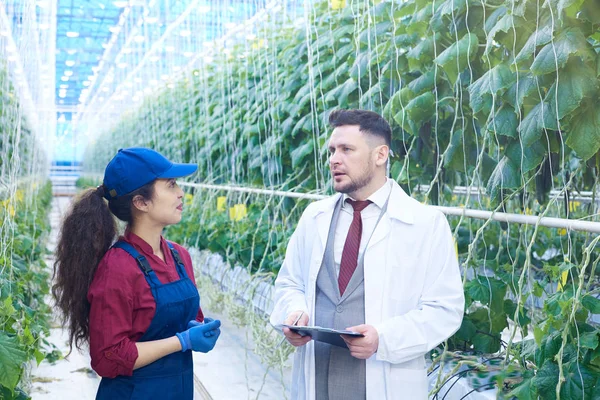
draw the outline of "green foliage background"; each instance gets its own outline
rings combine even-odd
[[[569,192],[596,191],[600,164],[600,110],[596,107],[600,94],[600,8],[595,0],[561,0],[531,1],[411,0],[404,2],[349,1],[343,9],[331,10],[329,2],[318,2],[305,12],[306,21],[262,21],[256,38],[213,55],[214,61],[205,63],[125,117],[90,150],[85,160],[88,170],[99,173],[120,146],[151,146],[173,159],[198,163],[197,181],[312,193],[331,193],[325,144],[330,132],[326,124],[328,111],[335,108],[365,108],[381,112],[393,125],[393,151],[391,174],[411,195],[429,204],[461,206],[538,215],[597,220],[597,203],[581,204],[569,200]],[[505,395],[520,398],[600,398],[600,364],[599,329],[590,316],[600,314],[597,265],[599,257],[595,235],[450,217],[455,233],[464,276],[467,305],[463,326],[448,342],[444,355],[460,356],[458,352],[500,355],[505,360],[495,382]],[[278,271],[287,241],[306,202],[273,196],[227,194],[225,212],[217,209],[218,192],[205,190],[194,192],[184,222],[168,231],[172,238],[216,252],[255,271]],[[247,204],[248,217],[238,221],[228,215],[227,209],[235,204]],[[487,195],[457,196],[451,190],[456,186],[480,187]],[[517,343],[515,338],[532,332],[534,337]],[[508,328],[510,339],[504,342],[500,334]]]
[[[27,364],[32,360],[39,362],[45,358],[45,338],[48,334],[50,309],[45,303],[44,296],[48,294],[49,275],[43,258],[46,253],[45,244],[50,228],[48,218],[52,196],[51,184],[39,179],[40,170],[44,168],[45,158],[23,113],[13,86],[4,68],[0,63],[0,150],[0,358],[0,399],[26,399],[27,382],[23,381]]]

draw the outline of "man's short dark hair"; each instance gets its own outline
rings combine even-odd
[[[332,128],[349,125],[358,125],[361,132],[364,132],[383,138],[387,146],[391,147],[391,128],[387,121],[383,117],[376,113],[371,111],[355,109],[346,110],[342,109],[332,111],[329,115],[329,123]]]

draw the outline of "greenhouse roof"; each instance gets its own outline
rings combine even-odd
[[[76,106],[80,104],[88,104],[96,97],[107,99],[116,89],[118,85],[134,78],[135,73],[140,69],[146,70],[155,69],[159,77],[169,73],[172,68],[184,68],[205,43],[223,35],[228,25],[249,18],[266,5],[266,0],[236,0],[222,1],[200,0],[151,0],[147,3],[139,0],[122,1],[96,0],[58,0],[56,38],[56,103],[60,106]],[[168,69],[162,62],[168,58]],[[148,67],[147,62],[156,62]]]
[[[79,0],[59,0],[57,12],[56,45],[56,97],[59,103],[67,105],[75,105],[79,103],[79,96],[84,87],[89,86],[89,81],[103,56],[105,48],[112,35],[111,31],[117,24],[124,8],[114,5],[120,3],[107,0],[95,0],[91,1]]]

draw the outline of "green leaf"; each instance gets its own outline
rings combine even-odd
[[[548,152],[546,147],[539,140],[530,146],[521,145],[519,142],[512,142],[505,151],[505,155],[516,165],[520,166],[522,173],[528,172],[538,167],[541,163]]]
[[[552,25],[547,25],[542,28],[537,29],[529,38],[516,57],[514,62],[518,63],[530,57],[534,52],[537,46],[545,45],[553,39]]]
[[[19,348],[16,338],[7,336],[4,332],[0,332],[0,384],[5,386],[12,390],[14,389],[20,378],[22,370],[22,366],[27,360],[26,353]]]
[[[521,136],[523,146],[530,146],[539,140],[542,135],[544,128],[544,123],[551,121],[553,116],[551,113],[550,106],[546,103],[542,102],[533,107],[521,122],[518,129]]]
[[[454,43],[440,54],[438,56],[434,61],[436,63],[442,68],[448,77],[452,87],[455,84],[459,73],[469,66],[469,62],[476,54],[479,43],[477,37],[473,32],[464,36],[459,41]]]
[[[598,84],[598,80],[596,79],[595,72],[592,68],[578,59],[574,59],[568,62],[567,66],[561,73],[558,83],[558,96],[556,96],[556,82],[550,87],[545,101],[550,105],[552,114],[557,115],[560,120],[573,111],[578,108],[584,98],[589,97],[596,91]],[[556,112],[556,103],[558,103],[558,112]]]
[[[418,95],[426,91],[434,88],[436,83],[435,69],[433,68],[428,71],[412,81],[408,85],[408,89],[410,89],[414,95]]]
[[[341,86],[339,94],[338,101],[339,104],[341,108],[347,107],[348,103],[347,100],[348,96],[358,88],[357,82],[354,79],[350,78]]]
[[[592,398],[591,393],[594,388],[597,374],[590,371],[586,366],[574,361],[564,365],[565,373],[565,381],[561,388],[561,399],[583,399]]]
[[[467,318],[464,318],[462,322],[461,326],[457,332],[456,331],[456,335],[459,339],[470,342],[476,333],[476,327],[473,323],[472,321]]]
[[[424,36],[428,30],[429,26],[429,22],[431,18],[433,12],[432,7],[428,4],[426,4],[418,11],[413,14],[409,24],[407,25],[406,29],[406,33],[411,34],[416,33],[420,35],[420,36]]]
[[[566,144],[574,150],[578,156],[585,160],[587,160],[596,154],[600,148],[600,110],[596,107],[589,107],[586,111],[573,120],[571,129],[566,140]]]
[[[430,25],[434,31],[442,30],[446,28],[448,23],[451,23],[453,17],[459,15],[466,9],[468,1],[462,0],[447,0],[439,5],[430,21]]]
[[[39,366],[39,365],[45,358],[46,357],[44,353],[43,353],[37,349],[35,349],[34,352],[34,356],[36,360],[37,365]]]
[[[368,67],[371,56],[370,52],[365,51],[358,54],[354,63],[350,71],[350,75],[353,79],[357,81],[364,76],[368,71]]]
[[[393,27],[393,23],[388,20],[377,23],[378,24],[373,27],[364,30],[359,36],[359,42],[364,45],[380,40],[381,41],[383,37],[385,37],[387,32]]]
[[[535,77],[531,74],[527,74],[525,75],[519,74],[519,78],[509,89],[506,93],[505,98],[511,105],[517,109],[520,109],[523,104],[525,98],[531,94],[537,91],[538,86],[537,77]]]
[[[432,118],[435,113],[435,97],[431,92],[427,92],[411,100],[406,106],[404,110],[397,113],[394,117],[397,123],[401,124],[404,123],[403,127],[410,133],[414,135],[417,134],[420,124],[427,121]]]
[[[489,335],[480,333],[477,333],[473,338],[472,342],[475,350],[488,354],[497,352],[501,348],[500,334]]]
[[[397,114],[414,98],[414,94],[411,89],[407,86],[401,90],[396,92],[390,99],[384,108],[383,114],[385,118],[391,119]],[[396,121],[401,125],[403,123]]]
[[[463,131],[464,130],[460,129],[453,132],[449,146],[446,152],[446,155],[444,159],[444,167],[449,167],[456,171],[465,172],[465,153],[463,150]]]
[[[494,278],[482,276],[478,276],[476,279],[472,279],[465,284],[465,291],[471,298],[480,302],[485,305],[489,305],[492,310],[497,311],[503,309],[503,303],[507,288],[503,282]]]
[[[598,332],[588,332],[580,334],[578,342],[580,346],[585,348],[592,349],[592,350],[597,348],[599,343]]]
[[[544,291],[544,287],[537,281],[535,281],[534,284],[533,288],[533,292],[534,296],[539,297],[540,297],[543,295]]]
[[[499,64],[484,74],[469,86],[470,100],[471,107],[474,113],[476,113],[482,110],[484,105],[484,100],[483,95],[487,94],[494,95],[504,92],[515,81],[515,75],[506,64]]]
[[[537,400],[533,397],[535,389],[532,385],[533,379],[529,379],[524,379],[520,384],[507,394],[507,398],[515,397],[519,400]]]
[[[419,38],[420,37],[416,34],[397,34],[394,38],[394,42],[397,48],[398,47],[408,47],[413,45]]]
[[[504,311],[509,319],[514,321],[516,310],[517,312],[517,304],[509,299],[504,299]],[[527,310],[525,307],[521,306],[522,307],[519,311],[517,318],[518,318],[518,324],[525,329],[527,329],[527,326],[530,324],[531,320],[527,315]]]
[[[600,377],[598,377],[596,384],[595,384],[590,397],[592,399],[600,399]]]
[[[307,142],[293,150],[291,154],[292,167],[295,168],[302,164],[306,156],[312,153],[314,148],[314,142],[311,138]]]
[[[544,331],[537,325],[535,325],[534,328],[534,337],[536,344],[541,345],[543,340],[544,335]]]
[[[486,190],[489,195],[494,201],[499,201],[500,191],[504,189],[515,189],[521,186],[521,175],[517,167],[508,157],[504,156],[493,171],[488,182]]]
[[[581,6],[584,0],[549,0],[550,6],[556,9],[556,14],[560,20],[563,18],[563,11],[568,8],[573,7],[577,10],[581,10]]]
[[[565,66],[571,54],[576,54],[582,58],[590,60],[591,54],[590,46],[581,31],[577,28],[569,28],[558,35],[554,43],[550,43],[542,48],[533,62],[530,68],[534,75],[541,75],[552,72],[555,72]]]
[[[495,115],[493,119],[491,119],[487,126],[487,130],[496,134],[502,135],[514,138],[518,137],[517,136],[517,129],[518,125],[517,116],[513,110],[505,106],[498,111]]]
[[[485,25],[484,27],[486,32],[490,32],[494,27],[500,18],[502,18],[507,12],[507,8],[504,6],[500,6],[492,13],[490,15],[486,21],[485,20]]]
[[[488,54],[490,51],[494,42],[496,34],[500,32],[507,32],[515,26],[513,18],[515,18],[510,14],[506,14],[498,20],[494,26],[487,35],[487,41],[485,50],[484,54]],[[518,23],[515,25],[519,25]]]
[[[556,386],[558,382],[559,370],[558,366],[554,363],[552,361],[546,360],[541,368],[532,380],[533,385],[537,388],[537,391],[541,398],[545,400],[552,400],[556,399]]]
[[[16,311],[13,305],[13,300],[11,296],[8,296],[3,302],[3,306],[0,310],[0,315],[9,316],[11,316]]]
[[[438,41],[440,37],[439,33],[437,33],[433,36],[428,36],[415,46],[409,50],[406,54],[410,70],[420,70],[424,65],[428,65],[433,59],[434,51],[434,42]]]
[[[587,295],[583,297],[581,302],[583,306],[587,309],[593,314],[600,314],[600,299],[597,298],[590,295]]]

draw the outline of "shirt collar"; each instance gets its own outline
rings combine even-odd
[[[153,247],[140,237],[132,232],[127,228],[124,234],[125,240],[130,243],[136,247],[142,252],[148,255],[154,255]],[[162,249],[164,254],[168,254],[165,251],[166,247],[166,243],[163,237],[161,235],[160,242],[161,249]]]
[[[366,199],[369,200],[376,205],[379,209],[383,209],[383,208],[392,188],[392,187],[389,178],[384,185]],[[346,201],[348,199],[356,200],[346,194],[343,194],[343,207],[349,207]]]

